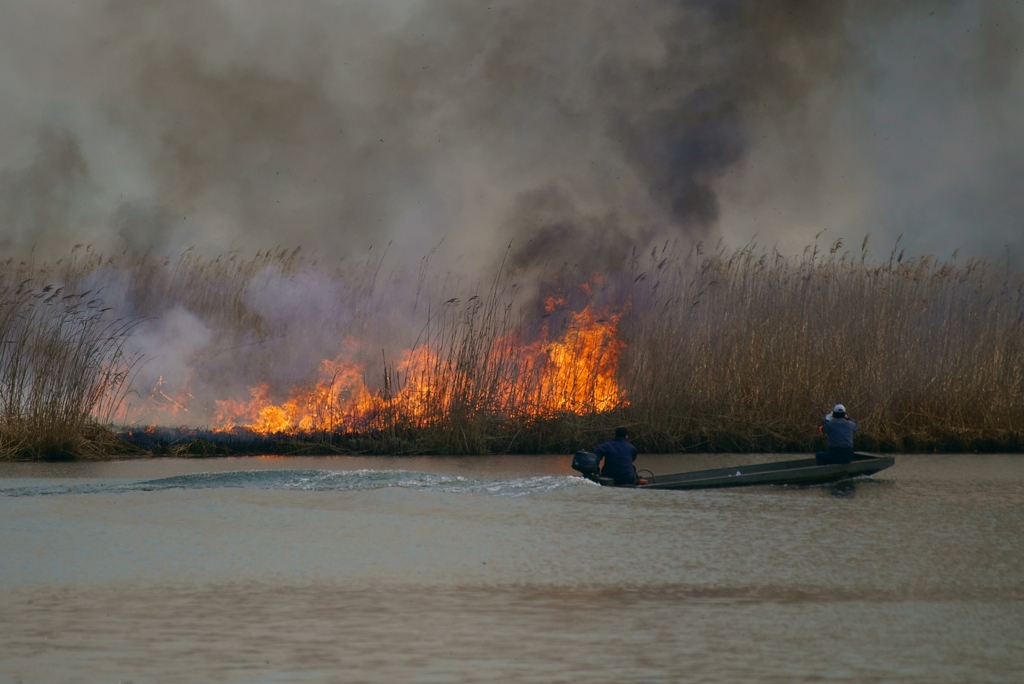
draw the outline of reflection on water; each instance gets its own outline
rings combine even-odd
[[[169,460],[102,464],[0,464],[0,682],[15,681],[596,681],[817,681],[1014,682],[1024,666],[1018,638],[1024,628],[1024,459],[1002,456],[905,457],[876,477],[813,487],[770,487],[684,492],[607,489],[571,477],[566,458]],[[644,457],[639,465],[663,473],[755,461],[750,457]]]

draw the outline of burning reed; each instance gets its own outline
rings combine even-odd
[[[1023,435],[1015,420],[1024,391],[1024,293],[1020,276],[982,261],[944,262],[895,253],[879,263],[864,249],[853,255],[837,243],[825,251],[812,246],[796,258],[751,248],[707,254],[664,247],[627,258],[615,272],[593,274],[562,268],[556,277],[530,279],[501,267],[482,286],[465,285],[454,275],[431,277],[428,256],[415,276],[385,269],[383,256],[326,268],[291,251],[262,252],[250,261],[231,254],[209,260],[188,252],[175,262],[128,254],[106,259],[87,250],[66,264],[42,268],[23,286],[10,263],[4,277],[4,349],[4,436],[7,454],[81,450],[89,427],[116,417],[128,439],[157,452],[209,453],[270,451],[414,453],[556,452],[591,446],[618,424],[629,424],[638,446],[649,451],[810,451],[821,444],[815,427],[829,406],[841,401],[862,424],[859,447],[884,450],[1020,450]],[[105,305],[76,294],[103,284]],[[63,285],[64,291],[39,289],[40,273]]]

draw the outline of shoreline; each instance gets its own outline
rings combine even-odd
[[[11,450],[0,454],[0,461],[108,461],[166,457],[203,458],[275,455],[288,457],[345,456],[470,456],[571,454],[580,449],[589,450],[611,436],[612,425],[577,425],[568,430],[566,425],[556,423],[512,431],[507,429],[482,438],[464,441],[452,438],[461,434],[449,429],[425,428],[359,433],[299,433],[264,435],[242,428],[224,432],[203,429],[154,427],[131,430],[104,428],[98,440],[21,453]],[[631,426],[631,441],[641,454],[807,454],[826,448],[825,440],[815,433],[800,439],[791,433],[754,430],[748,432],[698,431],[669,436]],[[942,434],[924,432],[885,439],[864,430],[855,441],[856,450],[877,453],[927,454],[1024,454],[1024,436],[1018,433],[964,430]]]

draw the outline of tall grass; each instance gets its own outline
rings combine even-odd
[[[117,441],[98,419],[111,414],[118,402],[136,360],[124,354],[122,347],[131,332],[133,323],[111,318],[97,293],[72,291],[41,282],[40,274],[29,262],[8,261],[0,265],[0,457],[43,458],[65,458],[108,451]]]
[[[647,450],[808,451],[823,445],[815,427],[834,403],[843,402],[863,426],[857,446],[870,449],[920,451],[1020,450],[1024,442],[1019,416],[1024,405],[1024,283],[1019,275],[980,260],[942,262],[929,257],[907,258],[897,250],[879,264],[863,245],[859,254],[843,250],[841,241],[822,251],[814,245],[795,258],[752,247],[704,255],[697,249],[681,255],[665,247],[643,260],[634,259],[596,289],[584,277],[562,278],[547,287],[565,302],[575,297],[574,309],[589,305],[605,313],[608,327],[617,319],[617,339],[604,339],[599,350],[581,346],[578,315],[538,324],[536,307],[514,307],[514,294],[499,273],[492,287],[464,304],[452,300],[429,320],[423,344],[437,351],[412,380],[426,391],[415,401],[391,405],[384,426],[415,426],[429,448],[455,452],[564,450],[595,443],[617,423],[630,424],[637,441]],[[558,337],[572,369],[597,367],[594,358],[619,343],[625,346],[618,368],[621,401],[611,410],[599,411],[596,403],[560,401],[566,397],[598,397],[596,372],[562,374],[551,384],[549,351],[539,354],[530,325]]]
[[[550,277],[498,270],[480,286],[467,286],[457,274],[431,279],[426,256],[417,275],[401,282],[383,268],[381,257],[327,267],[290,250],[261,251],[253,260],[230,254],[210,259],[189,251],[176,260],[126,253],[108,258],[82,249],[65,262],[37,267],[7,262],[0,280],[0,440],[5,454],[80,453],[90,442],[84,435],[116,407],[156,396],[137,384],[124,401],[136,357],[128,352],[137,320],[156,320],[175,307],[186,310],[211,331],[211,340],[190,358],[189,378],[177,378],[189,413],[174,415],[190,426],[209,425],[215,400],[237,398],[256,384],[276,404],[297,403],[317,420],[315,429],[293,430],[288,438],[344,450],[453,453],[562,451],[594,445],[617,424],[628,424],[638,446],[651,451],[810,450],[822,445],[815,427],[832,404],[842,402],[862,424],[858,447],[891,450],[1021,450],[1024,436],[1017,417],[1024,403],[1024,287],[1020,274],[981,260],[945,261],[894,253],[880,260],[835,244],[823,250],[813,245],[795,258],[750,246],[740,250],[660,247],[643,256],[629,255],[613,273],[560,272]],[[282,316],[296,305],[266,306],[283,287],[329,300],[304,318]],[[354,412],[350,400],[357,384],[371,409]]]
[[[656,283],[636,293],[635,313],[625,334],[630,354],[622,370],[632,404],[625,413],[653,449],[812,449],[815,425],[833,403],[842,402],[863,425],[859,445],[866,448],[905,450],[1019,450],[1024,443],[1019,417],[1024,405],[1024,287],[1019,276],[974,259],[960,265],[925,257],[906,259],[897,250],[881,263],[874,263],[863,244],[861,254],[843,252],[839,241],[824,253],[811,246],[797,259],[749,248],[690,259],[669,269],[647,269],[645,276]]]

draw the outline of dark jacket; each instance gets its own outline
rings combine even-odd
[[[636,470],[633,464],[637,456],[637,450],[625,439],[618,439],[602,443],[593,451],[598,458],[603,460],[602,476],[614,478],[616,484],[633,484],[636,480]]]
[[[844,417],[825,421],[821,424],[822,432],[827,436],[830,449],[839,448],[853,448],[853,435],[860,427],[859,423],[852,419]]]

